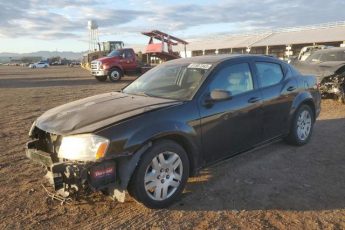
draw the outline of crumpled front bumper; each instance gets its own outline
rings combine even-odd
[[[46,177],[55,190],[67,197],[67,196],[87,190],[96,191],[106,189],[110,187],[115,189],[116,185],[116,162],[113,160],[102,162],[76,162],[62,161],[62,162],[54,160],[51,154],[41,151],[36,148],[36,140],[27,143],[26,148],[26,156],[30,159],[45,166],[47,170]]]

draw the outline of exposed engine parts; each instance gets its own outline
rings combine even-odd
[[[320,83],[320,91],[323,97],[327,96],[332,95],[341,102],[344,103],[345,103],[345,73],[341,74],[336,74],[323,78],[321,82]]]

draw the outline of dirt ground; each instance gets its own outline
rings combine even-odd
[[[129,197],[125,203],[118,203],[100,194],[95,194],[81,201],[63,205],[48,198],[41,185],[44,172],[42,167],[29,161],[25,156],[24,147],[28,139],[27,133],[33,121],[45,111],[56,106],[81,98],[118,89],[132,81],[133,77],[124,78],[120,83],[99,83],[84,70],[77,67],[53,67],[46,69],[30,69],[22,67],[14,67],[0,66],[0,109],[1,113],[0,128],[0,229],[20,229],[24,228],[43,229],[73,228],[98,229],[128,228],[135,229],[151,228],[166,229],[267,229],[345,229],[345,105],[331,100],[323,100],[322,105],[322,112],[316,123],[312,139],[308,145],[301,147],[290,146],[281,141],[237,156],[202,171],[200,176],[190,179],[187,188],[180,201],[168,209],[158,210],[150,210],[139,204]]]

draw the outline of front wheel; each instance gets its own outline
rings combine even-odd
[[[294,116],[291,127],[290,132],[287,138],[286,137],[287,142],[291,144],[300,146],[305,144],[309,142],[312,133],[314,122],[314,115],[312,110],[309,105],[304,104],[303,105],[299,107]]]
[[[108,76],[109,76],[109,80],[113,82],[117,82],[121,79],[122,75],[122,71],[121,70],[117,68],[114,68],[110,70]]]
[[[155,143],[143,156],[131,179],[128,190],[131,195],[137,200],[150,208],[165,208],[172,204],[181,194],[187,181],[189,174],[189,161],[186,152],[180,145],[173,141],[167,140],[163,140]]]
[[[106,81],[107,77],[108,76],[95,76],[95,77],[98,81],[102,82]]]

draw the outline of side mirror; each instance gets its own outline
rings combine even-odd
[[[230,91],[223,90],[217,89],[213,90],[212,90],[210,94],[210,99],[213,101],[220,101],[227,100],[231,99],[232,95]]]

